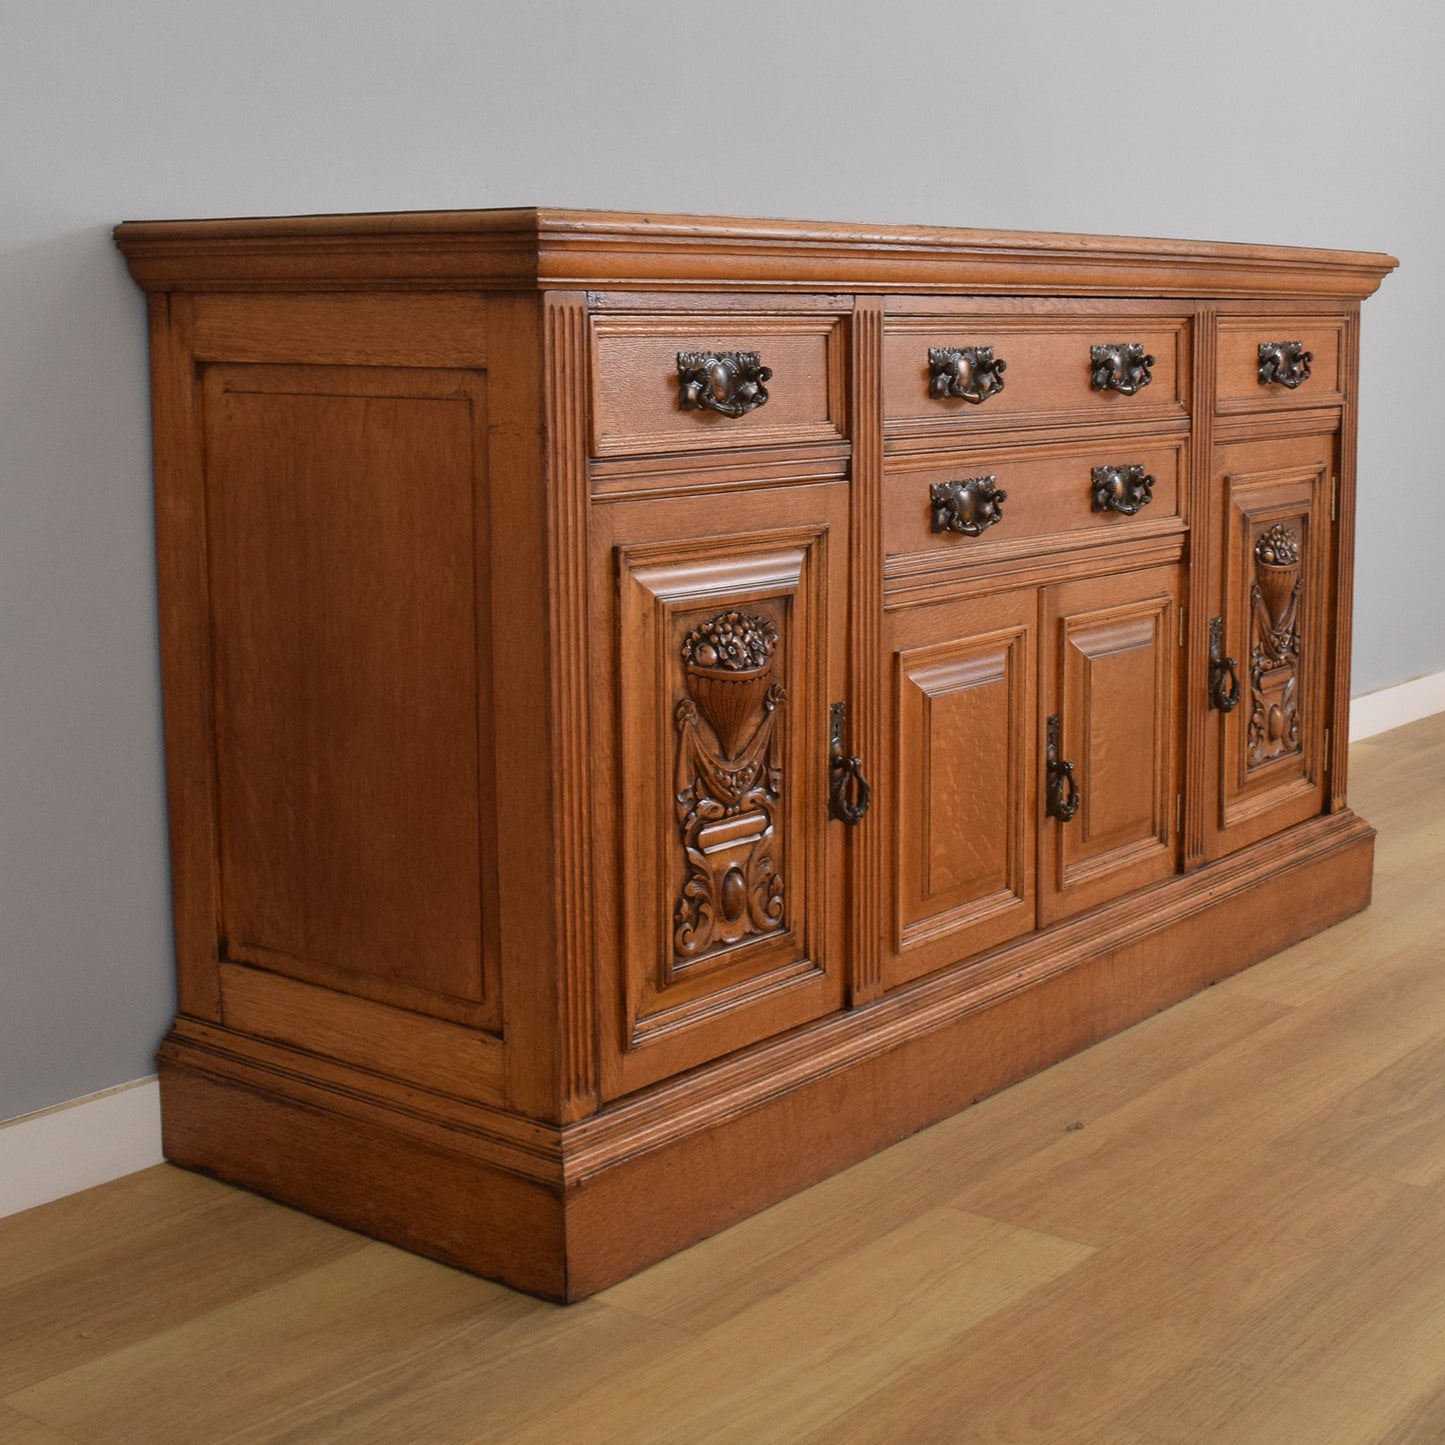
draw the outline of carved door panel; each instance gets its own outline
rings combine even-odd
[[[622,1093],[841,1007],[843,990],[841,870],[844,826],[828,819],[830,703],[845,700],[847,488],[837,485],[735,494],[710,507],[696,497],[600,507],[602,546],[595,560],[616,615],[603,636],[615,638],[615,691],[606,708],[616,719],[617,854],[602,874],[616,880],[612,897],[599,900],[603,982],[615,1004],[613,1048],[604,1048],[606,1093]]]
[[[1216,591],[1213,611],[1209,747],[1218,767],[1218,792],[1207,818],[1206,855],[1215,858],[1323,810],[1329,614],[1330,495],[1335,453],[1333,434],[1233,444],[1217,448],[1210,514],[1216,530],[1211,551],[1211,574]]]
[[[1037,592],[1030,590],[897,611],[888,617],[892,701],[888,748],[892,793],[876,820],[887,829],[887,859],[894,892],[883,941],[885,983],[895,986],[1031,931],[1035,925],[1035,853]]]
[[[1059,585],[1044,593],[1044,672],[1040,710],[1040,923],[1047,925],[1177,872],[1177,703],[1182,652],[1179,643],[1180,568],[1165,567]]]

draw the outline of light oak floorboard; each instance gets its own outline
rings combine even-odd
[[[824,1445],[830,1438],[887,1445],[906,1437],[936,1440],[1056,1442],[1061,1445],[1112,1441],[1123,1406],[1158,1386],[1198,1353],[1276,1300],[1389,1206],[1408,1187],[1302,1167],[1277,1171],[1251,1158],[1153,1224],[1128,1234],[1043,1290],[921,1360],[837,1421],[836,1432],[807,1435],[807,1445]],[[966,1434],[949,1434],[966,1421]]]
[[[227,1304],[352,1254],[369,1244],[364,1238],[212,1180],[159,1166],[0,1221],[0,1397],[190,1321],[203,1319]]]
[[[1412,1192],[1385,1210],[1284,1294],[1155,1391],[1128,1422],[1160,1445],[1244,1445],[1262,1439],[1288,1440],[1306,1419],[1318,1440],[1375,1440],[1438,1386],[1445,1329],[1445,1197]]]
[[[829,1422],[915,1362],[937,1355],[958,1337],[1084,1261],[1091,1251],[1084,1247],[944,1208],[930,1212],[784,1290],[773,1293],[725,1323],[661,1357],[651,1368],[631,1375],[623,1391],[611,1380],[517,1439],[538,1445],[569,1439],[603,1442],[658,1441],[792,1441]]]
[[[168,1166],[0,1222],[0,1445],[203,1442],[736,1441],[740,1442],[1057,1441],[1064,1445],[1437,1445],[1445,1436],[1445,1176],[1445,716],[1358,744],[1352,755],[1351,803],[1380,829],[1372,909],[570,1310],[551,1307]]]
[[[1208,991],[980,1103],[735,1226],[700,1249],[687,1250],[606,1291],[606,1302],[694,1331],[710,1328],[755,1302],[953,1198],[977,1179],[986,1178],[1075,1134],[1082,1120],[1104,1117],[1166,1081],[1180,1069],[1203,1061],[1289,1013],[1287,1007],[1255,999],[1223,1001]]]
[[[19,1412],[0,1406],[0,1445],[76,1445],[69,1438]]]

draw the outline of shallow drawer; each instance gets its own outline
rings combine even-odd
[[[1338,405],[1342,399],[1344,325],[1341,317],[1222,316],[1219,322],[1217,350],[1217,410],[1222,413],[1300,406]]]
[[[947,553],[951,559],[989,556],[1022,539],[1034,546],[1040,538],[1088,532],[1124,538],[1141,525],[1179,516],[1186,440],[1151,438],[1141,442],[1115,441],[970,452],[943,465],[891,466],[885,478],[884,524],[886,552],[891,556],[937,552]],[[1101,488],[1135,510],[1095,509],[1096,496]],[[990,502],[989,493],[1005,493],[1003,500]],[[1147,489],[1148,500],[1140,503],[1139,494]],[[1142,478],[1153,478],[1145,490]]]
[[[591,451],[597,457],[837,442],[845,435],[847,348],[841,320],[834,316],[733,314],[601,317],[592,324],[593,395]],[[694,369],[701,383],[686,394],[678,358],[699,353],[724,358],[721,367]],[[757,353],[757,364],[771,374],[762,379],[744,365],[740,372],[727,358],[732,353]],[[731,386],[730,370],[742,384],[742,391]],[[767,399],[756,405],[758,384]]]
[[[1069,425],[1183,417],[1189,407],[1189,322],[1183,317],[1103,315],[1026,321],[985,316],[894,318],[885,326],[883,386],[887,429],[892,433],[951,432],[1000,425]],[[1114,369],[1096,348],[1120,349],[1121,367]],[[938,370],[949,365],[948,351],[963,355],[952,374]],[[1140,357],[1153,358],[1147,369],[1139,366]]]

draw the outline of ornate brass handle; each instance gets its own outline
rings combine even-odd
[[[1312,353],[1303,349],[1303,342],[1297,341],[1275,341],[1260,343],[1258,350],[1259,358],[1258,376],[1260,385],[1279,384],[1293,390],[1311,377],[1310,364],[1313,359]]]
[[[722,352],[689,351],[677,353],[680,408],[684,410],[710,410],[729,417],[737,418],[767,403],[769,396],[764,384],[772,378],[772,370],[762,364],[760,352]]]
[[[930,348],[928,356],[930,373],[929,392],[934,399],[957,398],[978,405],[1004,389],[1003,373],[1007,364],[1002,357],[995,359],[992,346],[958,348]]]
[[[956,532],[976,537],[1002,519],[1002,505],[1007,497],[1007,491],[997,488],[995,476],[985,476],[931,484],[930,491],[932,510],[931,530],[935,533]]]
[[[1092,469],[1092,509],[1096,512],[1111,511],[1126,515],[1135,515],[1152,500],[1153,476],[1145,473],[1142,465],[1134,465],[1096,467]]]
[[[1143,343],[1106,343],[1091,347],[1091,384],[1094,390],[1103,391],[1114,390],[1130,396],[1151,383],[1151,369],[1156,358],[1144,353]]]
[[[1224,655],[1223,632],[1223,617],[1211,618],[1209,630],[1209,695],[1211,707],[1225,713],[1232,712],[1238,705],[1241,694],[1237,663],[1235,659]]]
[[[871,788],[862,770],[861,758],[846,753],[845,741],[847,702],[834,702],[830,708],[830,779],[829,808],[831,816],[851,826],[857,826],[871,806]]]
[[[1060,757],[1061,743],[1061,719],[1059,715],[1051,715],[1047,720],[1046,789],[1046,806],[1048,814],[1061,822],[1068,822],[1076,815],[1081,801],[1081,792],[1074,775],[1074,765]]]

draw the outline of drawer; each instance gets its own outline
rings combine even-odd
[[[889,556],[943,553],[952,561],[1012,552],[1015,541],[1037,550],[1040,538],[1066,539],[1085,534],[1122,538],[1179,516],[1187,443],[1183,437],[1135,441],[1117,440],[971,451],[939,463],[938,458],[919,459],[921,466],[891,464],[884,480],[884,547]],[[1095,469],[1137,468],[1153,480],[1148,499],[1133,511],[1095,510]],[[975,528],[994,510],[999,518],[975,534],[957,530],[935,530],[935,523],[966,518],[971,506]],[[955,483],[967,489],[970,482],[976,483],[955,508],[945,497]],[[987,478],[992,478],[992,488],[1006,496],[990,510]],[[1125,506],[1136,500],[1141,487],[1123,487]]]
[[[1344,318],[1335,316],[1224,315],[1219,320],[1216,367],[1218,412],[1224,413],[1295,407],[1338,405],[1342,402]],[[1262,348],[1282,348],[1283,367],[1263,367]],[[1302,351],[1311,357],[1303,368],[1297,359]],[[1279,380],[1267,379],[1278,373]]]
[[[1128,314],[1104,314],[1034,320],[985,316],[894,318],[885,326],[883,376],[886,430],[894,434],[949,432],[998,426],[1043,426],[1109,424],[1137,420],[1180,419],[1188,415],[1190,390],[1189,323],[1187,318]],[[1137,385],[1138,370],[1122,367],[1116,375],[1130,391],[1095,386],[1095,347],[1132,348],[1135,356],[1153,357],[1144,385]],[[983,399],[939,393],[947,379],[935,377],[934,353],[958,352],[977,379],[961,388]],[[978,357],[979,348],[991,348],[993,363],[1004,362],[1003,372],[990,371],[987,356]]]
[[[597,457],[716,451],[741,447],[783,447],[840,441],[846,435],[847,349],[842,319],[833,315],[733,313],[603,316],[592,321],[591,453]],[[686,407],[680,384],[679,356],[694,352],[725,358],[730,353],[757,353],[758,364],[772,373],[761,383],[767,400],[734,416],[705,405]],[[705,372],[720,384],[706,395],[724,406],[730,405],[725,362],[721,371]]]

